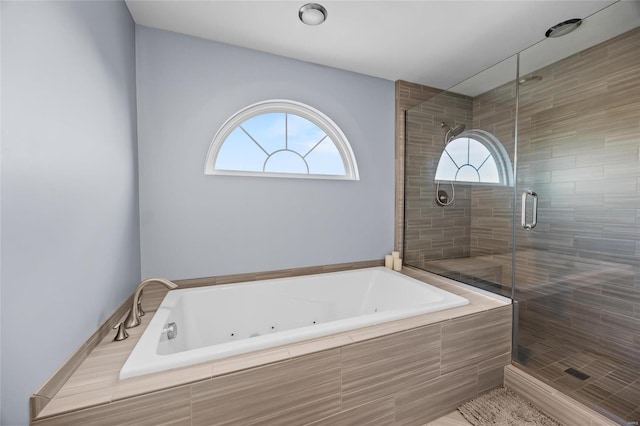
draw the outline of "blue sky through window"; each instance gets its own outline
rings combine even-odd
[[[216,158],[215,170],[229,170],[261,172],[333,175],[346,175],[345,167],[341,156],[332,139],[318,126],[305,118],[290,113],[277,112],[262,114],[249,118],[236,127],[223,142]]]
[[[436,171],[435,180],[442,181],[480,182],[489,183],[500,183],[500,177],[495,158],[491,154],[487,147],[476,139],[469,137],[461,137],[455,139],[448,143],[438,163]]]

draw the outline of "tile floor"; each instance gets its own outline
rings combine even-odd
[[[600,407],[632,424],[640,424],[640,369],[636,367],[577,346],[571,345],[555,336],[541,333],[540,331],[521,326],[519,332],[519,363],[523,365],[528,373],[592,408]],[[588,375],[588,379],[582,380],[564,372],[568,368],[574,368]]]
[[[471,426],[471,424],[456,410],[447,415],[426,424],[425,426]]]

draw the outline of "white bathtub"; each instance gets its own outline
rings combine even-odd
[[[188,289],[171,290],[166,296],[120,372],[120,379],[191,365],[201,362],[332,334],[348,330],[468,304],[468,300],[383,267],[348,271]],[[171,323],[177,324],[177,336],[170,340],[163,331]]]

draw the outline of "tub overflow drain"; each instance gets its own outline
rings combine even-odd
[[[169,340],[174,339],[176,338],[178,333],[177,324],[174,322],[167,324],[165,328],[162,331],[162,333],[166,333],[167,337]]]

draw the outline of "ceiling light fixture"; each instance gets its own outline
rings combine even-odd
[[[565,21],[553,26],[546,31],[545,36],[555,38],[563,36],[573,31],[579,27],[582,23],[582,19],[575,18]]]
[[[327,11],[322,5],[315,3],[309,3],[302,6],[299,10],[299,19],[305,24],[313,26],[321,24],[326,21],[327,15]]]

